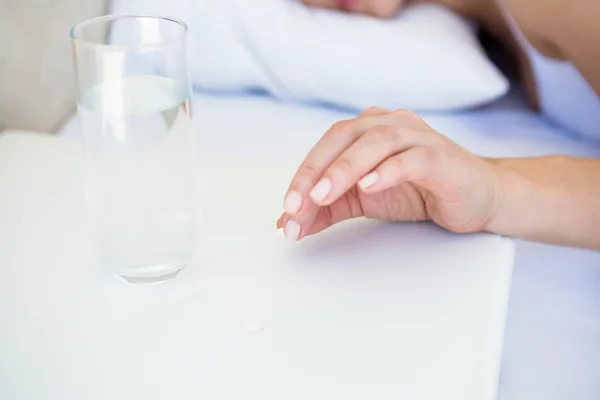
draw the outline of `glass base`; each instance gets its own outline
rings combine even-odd
[[[140,275],[135,275],[135,276],[117,273],[116,272],[117,276],[123,280],[128,283],[140,285],[153,285],[162,283],[170,280],[176,277],[180,271],[185,267],[183,266],[162,274]]]

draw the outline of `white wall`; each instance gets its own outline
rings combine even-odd
[[[69,30],[74,24],[86,18],[103,14],[106,9],[107,0],[0,0],[0,127],[45,132],[55,132],[74,110],[75,93]]]

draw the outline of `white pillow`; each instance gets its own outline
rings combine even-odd
[[[324,103],[359,110],[375,105],[390,109],[407,108],[419,111],[441,111],[468,108],[488,103],[506,94],[509,82],[488,59],[469,23],[442,6],[428,4],[410,5],[394,19],[384,20],[306,7],[295,0],[179,0],[171,1],[153,0],[135,6],[131,0],[115,0],[114,12],[147,12],[171,15],[183,19],[190,27],[190,50],[193,81],[196,87],[214,90],[264,90],[283,100]]]

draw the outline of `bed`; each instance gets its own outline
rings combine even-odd
[[[600,284],[600,253],[518,241],[501,375],[501,398],[510,400],[595,399],[600,397]],[[283,103],[266,96],[250,95],[226,95],[198,92],[192,101],[196,132],[201,138],[202,146],[216,154],[256,159],[266,159],[298,163],[325,130],[337,120],[353,117],[351,113],[335,109],[298,104]],[[514,91],[501,100],[475,110],[458,113],[424,114],[424,119],[435,128],[476,153],[488,156],[533,156],[560,153],[582,156],[600,156],[600,148],[588,144],[551,125],[525,105],[518,92]],[[72,118],[60,132],[63,137],[74,138],[78,136],[76,121]]]

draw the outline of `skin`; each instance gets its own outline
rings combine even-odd
[[[513,159],[488,159],[475,155],[434,130],[415,114],[406,110],[390,111],[372,107],[354,119],[337,123],[329,129],[309,153],[291,182],[284,201],[284,213],[277,222],[289,240],[296,240],[317,233],[340,221],[361,216],[396,221],[413,221],[430,220],[451,231],[461,233],[485,231],[554,244],[600,249],[600,160],[559,156]],[[600,13],[600,2],[592,0],[505,0],[503,5],[533,46],[548,57],[571,61],[596,91],[600,93],[600,26],[595,21]],[[497,0],[438,0],[459,12],[475,19],[513,52],[528,88],[535,88],[528,62],[511,33]],[[394,15],[406,4],[401,0],[359,0],[339,2],[334,0],[304,0],[311,5],[342,9],[351,12],[361,12],[385,19]]]

